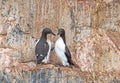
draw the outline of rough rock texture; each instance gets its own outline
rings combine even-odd
[[[74,68],[62,67],[55,67],[55,66],[50,64],[46,65],[37,65],[37,67],[35,67],[34,63],[30,62],[31,63],[22,64],[24,63],[19,64],[19,66],[14,67],[10,68],[6,68],[5,70],[0,71],[0,82],[3,83],[118,83],[120,82],[119,77],[120,73],[118,72],[101,72],[103,73],[99,72],[82,72],[78,69],[73,67]]]
[[[11,83],[9,82],[16,83],[39,83],[37,82],[44,83],[82,83],[119,83],[120,81],[120,23],[120,0],[1,0],[0,3],[0,64],[1,68],[0,77],[0,83]],[[35,57],[34,50],[36,41],[40,38],[41,32],[44,27],[50,27],[56,34],[58,28],[64,28],[66,32],[66,36],[67,44],[72,54],[72,60],[80,67],[76,70],[73,66],[73,68],[67,68],[65,69],[59,66],[60,63],[58,59],[55,55],[54,50],[51,54],[50,60],[51,64],[45,65],[44,66],[35,64]],[[53,44],[56,41],[57,37],[49,36],[50,39],[53,40]],[[52,65],[49,69],[48,67]],[[41,70],[41,66],[43,67]],[[68,74],[69,71],[69,76]]]

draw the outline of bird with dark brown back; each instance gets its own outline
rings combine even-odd
[[[37,60],[37,64],[40,64],[41,62],[46,63],[48,62],[50,54],[51,48],[51,41],[47,39],[47,35],[50,34],[55,35],[50,28],[44,28],[42,32],[42,34],[40,38],[36,44],[35,49],[35,53]]]

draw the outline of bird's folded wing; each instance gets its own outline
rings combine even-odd
[[[67,46],[65,48],[65,54],[67,58],[71,58],[71,54]]]
[[[71,58],[71,54],[67,46],[65,48],[65,54],[67,58],[70,65],[74,65],[74,64]]]
[[[46,57],[48,53],[49,47],[47,42],[43,43],[40,43],[36,45],[35,52],[36,55],[38,60],[41,61]]]

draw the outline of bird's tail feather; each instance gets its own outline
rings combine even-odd
[[[70,62],[70,65],[77,67],[75,68],[80,68],[78,64],[76,64],[72,59]]]

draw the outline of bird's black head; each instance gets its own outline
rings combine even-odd
[[[44,28],[42,33],[46,35],[49,34],[55,35],[50,28]]]
[[[58,29],[58,35],[63,36],[61,35],[65,35],[65,30],[63,28],[59,28],[61,29]]]
[[[65,44],[66,44],[65,31],[63,28],[59,28],[61,29],[58,29],[58,36],[59,34],[61,38],[62,37],[63,40]]]

